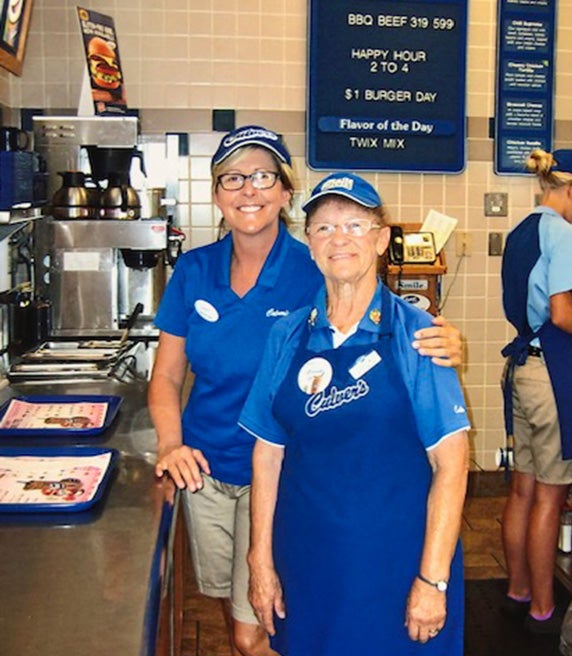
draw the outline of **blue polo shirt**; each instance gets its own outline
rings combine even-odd
[[[550,296],[572,290],[572,268],[570,261],[572,250],[572,225],[553,209],[545,206],[535,208],[534,213],[541,213],[541,217],[538,225],[539,243],[541,254],[530,274],[528,284],[527,319],[533,331],[538,330],[550,317]]]
[[[307,247],[291,237],[281,222],[278,236],[254,287],[241,299],[230,288],[230,272],[232,249],[232,233],[218,242],[189,251],[180,257],[160,303],[155,323],[160,330],[186,339],[186,354],[195,377],[190,396],[183,413],[182,422],[184,443],[202,451],[209,462],[213,477],[226,483],[245,485],[251,482],[251,458],[254,439],[237,424],[240,411],[248,394],[262,355],[265,342],[271,327],[279,318],[287,316],[294,310],[310,303],[323,279],[310,257]]]
[[[470,428],[463,394],[455,370],[434,365],[429,357],[421,356],[411,345],[415,331],[432,325],[431,316],[390,292],[390,322],[395,358],[399,365],[410,396],[421,441],[425,449],[430,449],[450,434]],[[309,351],[320,352],[332,349],[332,330],[327,317],[325,288],[318,292],[313,305],[299,310],[277,323],[270,333],[259,370],[239,420],[240,425],[257,437],[277,445],[287,445],[287,435],[272,413],[273,400],[286,375],[293,357],[309,325],[310,331],[307,346]],[[381,304],[381,281],[356,331],[339,348],[372,344],[377,340],[380,332],[379,311]],[[377,390],[381,403],[383,400],[383,390]]]

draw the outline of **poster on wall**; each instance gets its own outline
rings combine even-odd
[[[32,0],[0,0],[0,66],[19,76],[22,72],[26,44],[32,7]]]
[[[495,172],[499,174],[526,174],[524,163],[529,153],[536,148],[552,151],[554,114],[553,104],[555,59],[556,0],[500,0],[498,6],[498,49],[496,83],[495,138]]]
[[[121,65],[118,43],[113,18],[103,14],[83,8],[77,7],[78,15],[87,63],[90,88],[96,115],[122,115],[126,113],[127,107],[124,80]]]
[[[309,22],[307,144],[308,165],[315,170],[357,170],[441,173],[460,173],[465,165],[467,10],[468,0],[311,0]]]

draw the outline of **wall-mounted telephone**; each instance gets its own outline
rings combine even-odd
[[[391,234],[389,246],[389,259],[392,264],[430,264],[434,263],[437,257],[435,248],[434,237],[431,232],[418,232],[406,233],[398,224],[391,226]]]
[[[389,259],[392,264],[402,264],[404,259],[403,242],[403,231],[401,227],[396,225],[392,225],[389,246]]]

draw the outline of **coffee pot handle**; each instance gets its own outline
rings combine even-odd
[[[127,212],[128,206],[128,186],[124,184],[122,184],[121,186],[120,184],[121,194],[121,211],[123,212]]]
[[[147,178],[147,174],[144,162],[144,156],[143,152],[137,149],[134,149],[133,153],[133,157],[139,159],[140,163],[140,167],[142,174]]]

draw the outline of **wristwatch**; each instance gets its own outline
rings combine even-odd
[[[447,590],[449,585],[448,581],[444,580],[432,581],[426,578],[422,574],[418,573],[418,578],[425,583],[434,587],[439,591],[445,593]]]

